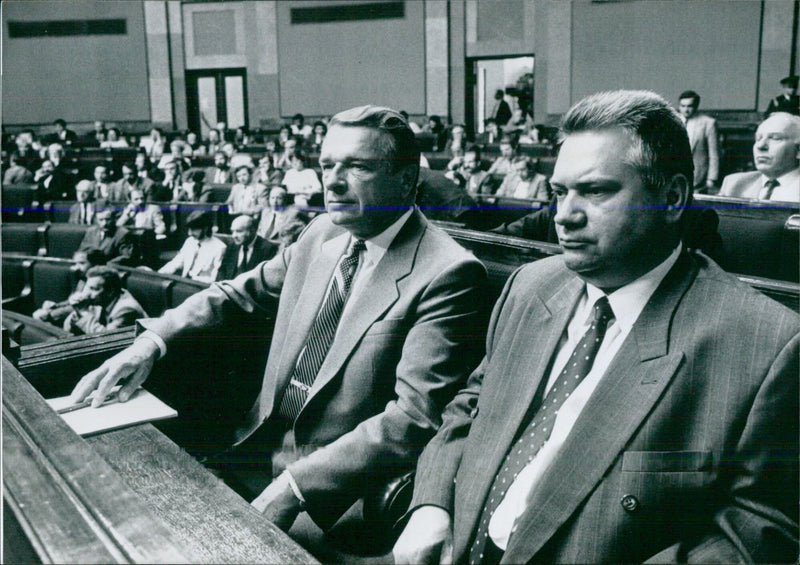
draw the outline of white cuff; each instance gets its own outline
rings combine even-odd
[[[289,484],[295,496],[300,502],[303,508],[306,502],[294,478],[288,470],[285,470],[284,473],[286,476]]]
[[[150,330],[147,330],[135,338],[138,340],[141,339],[148,339],[154,343],[158,346],[160,352],[159,359],[163,358],[166,355],[167,349],[166,343],[164,341],[159,335],[154,332]]]

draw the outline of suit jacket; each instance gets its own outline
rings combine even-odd
[[[143,209],[139,210],[134,210],[130,204],[122,212],[117,222],[117,227],[138,228],[153,230],[155,235],[162,235],[166,234],[166,226],[160,206],[152,204],[145,204]]]
[[[762,176],[759,171],[752,171],[750,172],[736,173],[726,176],[723,182],[719,195],[738,198],[754,199],[758,199],[763,185]],[[776,193],[779,189],[785,195],[784,191],[793,188],[793,195],[788,197],[781,197],[775,198],[775,192],[770,200],[786,200],[795,202],[800,201],[800,187],[795,183],[794,187],[777,188]]]
[[[132,325],[138,319],[146,316],[145,311],[135,298],[126,290],[122,289],[119,298],[105,309],[100,306],[91,306],[79,313],[70,314],[64,322],[64,329],[76,335],[94,334]],[[75,319],[74,325],[71,318]]]
[[[216,179],[217,167],[209,167],[204,169],[205,179],[205,183],[210,184],[216,183]],[[236,182],[233,169],[229,167],[226,172],[225,179],[221,182],[226,183],[231,183],[231,184]]]
[[[62,164],[55,168],[48,183],[45,178],[38,181],[37,194],[37,200],[42,203],[54,200],[75,200],[75,180],[71,172]]]
[[[278,249],[277,243],[266,240],[260,236],[256,236],[252,245],[252,249],[249,259],[245,264],[241,272],[245,272],[254,268],[262,262],[271,258],[275,255]],[[222,261],[222,263],[217,275],[217,280],[227,280],[235,278],[239,273],[237,273],[237,268],[241,246],[232,241],[226,248]]]
[[[93,224],[86,232],[78,249],[84,251],[95,249],[99,250],[104,254],[107,263],[118,264],[130,266],[137,266],[140,260],[137,239],[126,229],[118,226],[111,237],[106,237],[101,227]]]
[[[519,176],[514,172],[507,175],[495,193],[496,196],[501,196],[513,198],[519,198],[535,200],[549,200],[547,182],[547,178],[543,175],[538,173],[534,173],[534,177],[526,183],[527,187],[525,192],[522,196],[517,194],[518,185],[523,182]]]
[[[370,487],[410,466],[440,423],[440,411],[460,386],[475,361],[475,336],[481,334],[480,296],[487,277],[484,266],[416,210],[404,225],[363,288],[369,290],[352,296],[340,322],[338,331],[301,412],[294,423],[294,443],[310,454],[287,466],[304,496],[309,515],[323,528],[329,527]],[[261,391],[236,437],[241,442],[278,410],[292,372],[322,302],[332,274],[350,239],[350,234],[330,221],[329,215],[319,215],[295,242],[269,261],[231,281],[216,283],[156,320],[145,320],[141,324],[167,340],[221,321],[226,307],[252,312],[276,313],[276,322]]]
[[[684,252],[656,290],[582,411],[555,459],[529,495],[527,509],[520,517],[501,562],[527,563],[671,562],[728,563],[793,561],[797,558],[798,450],[798,368],[800,316],[748,287],[701,255]],[[454,557],[457,563],[466,558],[487,493],[547,371],[584,284],[557,256],[523,266],[510,278],[491,316],[485,359],[471,377],[469,386],[446,409],[443,426],[420,458],[412,507],[429,503],[448,509],[454,517]]]
[[[77,202],[70,206],[68,223],[92,225],[94,223],[95,205],[93,202],[86,202],[87,209],[85,221],[81,222],[81,202]]]
[[[125,202],[130,200],[130,192],[133,190],[142,190],[146,198],[150,199],[153,185],[153,181],[148,178],[137,177],[137,181],[133,184],[129,183],[124,177],[116,182],[111,183],[109,190],[109,200],[113,202]]]
[[[716,120],[706,115],[698,114],[689,119],[686,125],[693,157],[694,167],[694,187],[705,186],[707,179],[718,180],[719,164],[718,142]]]
[[[793,95],[788,98],[784,95],[780,95],[770,100],[765,114],[767,117],[774,112],[786,112],[795,115],[800,115],[800,96],[796,95]]]

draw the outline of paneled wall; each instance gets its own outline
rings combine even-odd
[[[3,28],[2,61],[2,111],[4,123],[30,124],[49,123],[60,116],[71,122],[87,122],[97,119],[117,121],[150,121],[150,111],[143,8],[142,2],[104,2],[73,0],[39,0],[35,2],[12,0],[3,2],[2,11]],[[29,27],[22,37],[9,37],[9,25],[17,22],[38,22],[50,29],[40,34]],[[125,34],[108,34],[109,26],[97,20],[124,20]]]

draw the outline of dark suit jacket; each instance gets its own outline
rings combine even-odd
[[[248,260],[244,266],[243,272],[249,271],[257,266],[262,262],[271,258],[275,255],[278,249],[278,245],[274,242],[266,240],[257,235],[253,244],[253,249]],[[237,265],[241,246],[233,242],[227,245],[217,277],[218,281],[233,279],[240,273],[237,273]]]
[[[786,112],[795,115],[800,115],[800,96],[796,95],[791,96],[787,99],[785,95],[781,95],[770,100],[765,115],[768,116],[775,112]]]
[[[440,424],[440,411],[461,385],[476,359],[476,336],[481,334],[480,298],[487,274],[482,264],[416,211],[403,226],[361,293],[351,296],[335,338],[293,428],[296,445],[310,454],[287,466],[305,498],[308,513],[323,529],[332,525],[366,490],[414,463],[419,452]],[[319,310],[334,269],[350,241],[349,232],[332,224],[328,215],[319,215],[295,242],[269,261],[231,281],[218,282],[158,319],[140,322],[169,342],[177,337],[220,322],[226,309],[276,313],[275,329],[260,394],[236,436],[241,442],[277,411],[300,352]]]
[[[43,179],[38,182],[37,195],[37,200],[42,203],[54,200],[75,200],[75,180],[72,174],[67,170],[65,166],[61,165],[53,170],[52,179],[46,187]]]
[[[503,562],[582,563],[654,561],[716,563],[796,561],[798,550],[798,368],[800,316],[751,289],[701,255],[684,253],[657,289],[581,413],[556,458],[530,494],[527,507],[509,541]],[[470,379],[470,384],[446,410],[443,425],[420,458],[412,507],[429,503],[448,509],[454,517],[454,559],[465,560],[487,492],[542,381],[584,285],[556,256],[524,266],[510,278],[493,312],[484,360]]]
[[[95,224],[88,229],[79,247],[79,250],[86,250],[97,249],[103,252],[107,263],[131,266],[137,266],[140,259],[137,241],[133,235],[125,227],[116,227],[114,233],[111,237],[106,237],[101,227]]]

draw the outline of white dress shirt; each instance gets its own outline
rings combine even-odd
[[[796,202],[800,201],[800,168],[796,168],[791,171],[777,178],[778,184],[773,190],[768,200],[773,201]],[[766,200],[767,189],[766,184],[770,179],[764,175],[761,175],[761,187],[758,198]]]
[[[169,262],[159,269],[158,273],[174,274],[180,272],[181,276],[204,282],[214,282],[221,264],[226,247],[222,241],[212,236],[199,241],[193,237],[188,237],[176,256]]]
[[[615,317],[610,323],[589,373],[559,409],[550,437],[531,462],[522,470],[509,488],[504,498],[493,515],[489,525],[489,535],[497,547],[505,550],[518,518],[526,509],[529,496],[555,458],[589,399],[627,337],[636,321],[658,286],[677,260],[682,249],[679,245],[665,261],[638,279],[609,294],[608,299]],[[585,292],[578,302],[566,330],[559,343],[546,386],[545,394],[550,390],[573,352],[592,322],[594,303],[605,294],[599,289],[587,283]]]

